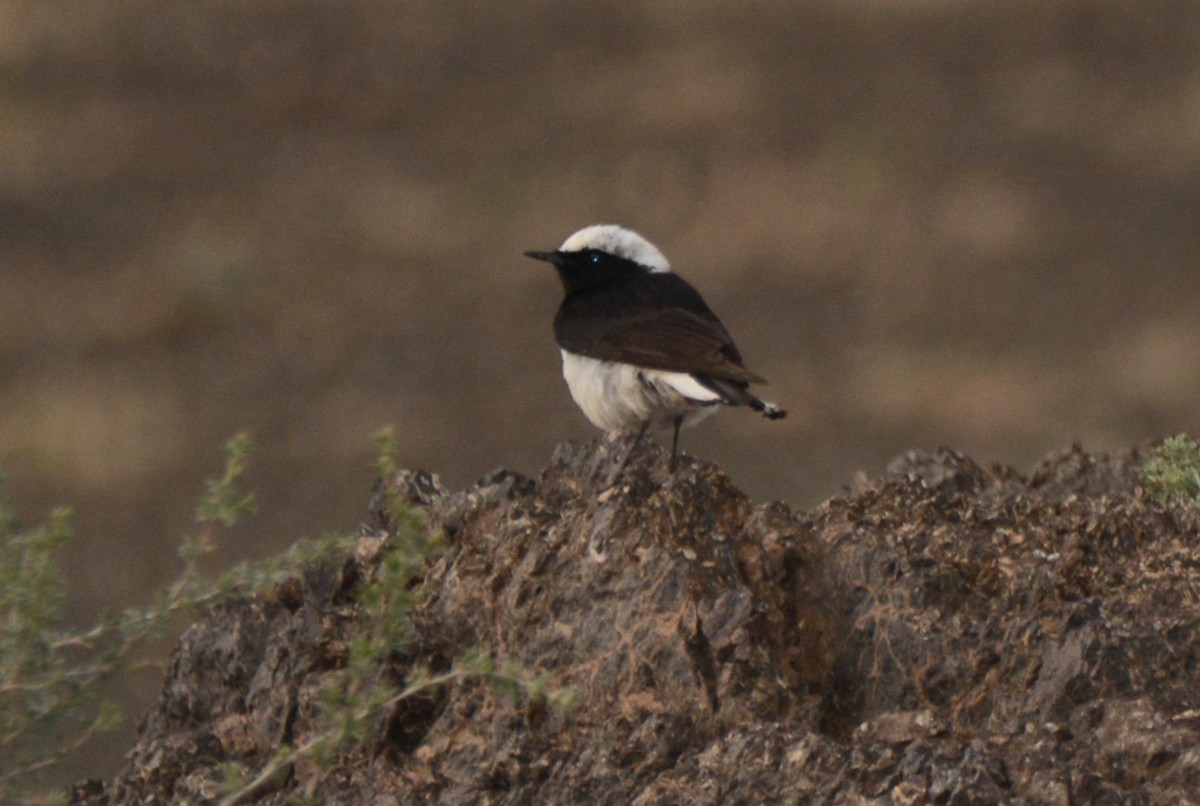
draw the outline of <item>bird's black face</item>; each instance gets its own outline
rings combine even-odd
[[[555,251],[551,252],[539,251],[526,251],[525,255],[534,259],[548,262],[555,266],[566,293],[574,292],[602,286],[623,275],[633,272],[643,272],[647,270],[632,261],[595,248],[571,252]]]

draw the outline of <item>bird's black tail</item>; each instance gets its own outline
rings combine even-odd
[[[760,399],[748,391],[748,383],[719,379],[698,375],[692,375],[696,380],[722,397],[721,401],[727,405],[745,405],[758,412],[769,419],[775,420],[784,418],[787,412],[774,404]]]
[[[788,413],[772,403],[763,401],[751,395],[747,404],[753,409],[769,419],[775,420],[785,418]]]

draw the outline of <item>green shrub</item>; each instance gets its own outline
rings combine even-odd
[[[1153,456],[1141,466],[1140,477],[1142,486],[1153,498],[1161,503],[1179,501],[1200,507],[1200,449],[1194,441],[1183,434],[1165,439]]]
[[[283,553],[264,560],[241,563],[213,580],[203,575],[199,560],[216,549],[216,532],[256,510],[255,496],[238,488],[253,446],[244,433],[226,443],[223,474],[205,484],[207,493],[197,508],[198,532],[181,542],[182,573],[151,604],[104,616],[98,624],[83,630],[66,626],[67,583],[56,560],[71,535],[70,509],[54,510],[47,525],[25,530],[16,520],[0,478],[0,803],[25,794],[37,777],[97,735],[117,727],[123,718],[116,703],[96,697],[97,684],[136,665],[135,650],[167,632],[177,614],[195,612],[226,596],[262,593],[309,568],[345,559],[362,538],[339,535],[300,541]],[[330,679],[320,696],[321,720],[310,738],[300,746],[284,748],[248,781],[247,771],[235,764],[227,765],[228,804],[240,800],[303,756],[327,762],[366,737],[371,726],[404,699],[458,678],[483,680],[508,699],[520,695],[565,707],[572,701],[572,692],[550,690],[545,677],[531,678],[511,663],[498,669],[478,653],[468,653],[449,672],[434,676],[423,670],[412,671],[402,689],[382,682],[381,662],[410,642],[419,592],[415,579],[428,559],[442,550],[437,536],[429,536],[419,516],[402,502],[390,501],[393,532],[382,538],[371,573],[355,590],[360,624],[347,648],[345,667]],[[385,477],[396,473],[396,438],[388,428],[377,437],[381,453],[373,466]]]

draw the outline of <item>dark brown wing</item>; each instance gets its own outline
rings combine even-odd
[[[679,308],[654,309],[644,308],[622,315],[557,317],[555,323],[555,335],[560,346],[574,353],[598,359],[623,362],[646,368],[699,374],[741,383],[766,383],[761,377],[745,369],[737,348],[721,323],[707,311],[699,313]]]

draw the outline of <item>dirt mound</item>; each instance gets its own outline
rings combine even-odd
[[[301,763],[259,802],[281,803],[311,796],[328,803],[707,803],[824,802],[965,803],[1184,802],[1200,789],[1200,522],[1196,511],[1153,504],[1136,487],[1140,450],[1099,458],[1073,448],[1050,456],[1027,477],[944,450],[911,452],[892,464],[885,475],[806,513],[751,502],[713,465],[689,461],[670,476],[662,449],[646,445],[613,487],[607,477],[620,446],[605,440],[561,446],[537,481],[500,470],[463,492],[449,493],[431,474],[404,472],[386,483],[446,533],[447,551],[426,568],[416,643],[390,666],[399,679],[417,665],[444,670],[470,647],[549,675],[552,685],[573,687],[580,701],[567,712],[505,702],[480,683],[463,682],[406,702],[367,745],[325,768]],[[259,767],[283,744],[304,742],[315,707],[313,698],[355,629],[354,584],[373,569],[367,552],[332,577],[313,575],[285,595],[226,604],[192,627],[180,641],[164,690],[123,770],[114,780],[77,786],[75,803],[201,801],[218,796],[225,761]],[[389,525],[380,497],[373,509],[374,529],[385,534]]]

